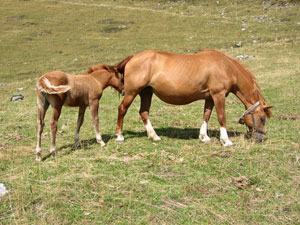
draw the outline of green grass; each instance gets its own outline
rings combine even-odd
[[[72,0],[68,1],[52,0],[2,0],[0,6],[0,180],[9,190],[9,194],[0,198],[0,224],[299,224],[300,204],[299,174],[300,170],[299,136],[300,130],[299,120],[279,120],[279,115],[298,115],[300,110],[299,100],[300,64],[300,4],[296,1],[237,1],[165,1],[122,1]],[[182,53],[195,53],[205,48],[218,49],[233,57],[244,53],[252,57],[242,61],[254,73],[268,103],[273,106],[273,116],[267,123],[267,141],[261,144],[254,143],[244,137],[247,129],[237,123],[245,108],[233,95],[228,96],[226,110],[229,135],[236,146],[224,149],[219,142],[219,125],[214,112],[209,124],[209,128],[212,144],[204,144],[199,141],[198,134],[202,119],[204,101],[200,101],[184,106],[170,106],[154,97],[151,109],[151,121],[162,141],[154,142],[148,139],[138,113],[139,99],[135,100],[125,117],[124,126],[125,143],[116,143],[114,135],[117,116],[117,108],[122,99],[111,88],[105,91],[100,103],[100,128],[107,147],[101,148],[95,141],[91,118],[88,111],[80,134],[81,148],[74,149],[73,138],[76,126],[77,108],[64,108],[59,123],[57,142],[59,153],[56,158],[50,157],[40,163],[36,163],[34,152],[36,142],[35,131],[37,114],[35,90],[36,79],[46,72],[58,69],[73,74],[79,74],[92,65],[100,63],[115,64],[127,56],[149,49]],[[49,126],[51,108],[46,116],[46,125],[42,139],[43,157],[49,155]],[[23,101],[11,102],[9,97],[19,93],[25,96]],[[244,44],[241,48],[232,48],[239,40]]]

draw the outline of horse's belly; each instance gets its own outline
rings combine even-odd
[[[205,99],[209,97],[209,92],[207,91],[197,92],[188,94],[172,93],[164,93],[158,92],[154,90],[155,95],[163,101],[170,104],[179,105],[183,105],[188,104],[200,99]]]

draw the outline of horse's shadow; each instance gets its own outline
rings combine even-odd
[[[188,140],[193,139],[198,139],[199,137],[199,128],[183,128],[167,127],[165,128],[159,128],[155,129],[156,133],[160,136],[165,137],[176,139]],[[139,132],[129,131],[125,131],[124,133],[125,139],[128,139],[138,137],[146,137],[147,135],[146,131]],[[209,128],[208,133],[208,137],[219,138],[220,136],[220,131],[218,130],[210,130]],[[244,134],[244,132],[232,131],[227,131],[229,137],[240,136]]]
[[[168,127],[164,128],[159,128],[155,129],[155,130],[159,136],[171,138],[176,139],[186,140],[197,139],[199,138],[199,128],[183,128]],[[79,145],[77,147],[74,143],[70,144],[64,145],[57,149],[58,153],[64,150],[65,149],[70,149],[69,151],[64,153],[65,154],[70,154],[75,151],[79,149],[88,149],[95,144],[98,144],[95,138],[90,138],[92,139],[85,140],[81,140]],[[137,138],[147,137],[147,135],[146,131],[142,131],[138,132],[134,131],[124,131],[124,133],[125,139],[129,139],[139,137]],[[219,130],[214,129],[216,130],[208,130],[208,135],[211,137],[219,139],[220,135],[220,134]],[[107,143],[114,139],[116,135],[104,134],[103,133],[102,138],[105,143]],[[229,137],[240,136],[246,133],[243,132],[231,131],[228,131],[228,133]],[[42,159],[43,161],[47,159],[52,155],[48,154]]]

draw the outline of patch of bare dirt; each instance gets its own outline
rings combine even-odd
[[[281,120],[293,120],[300,119],[300,114],[296,114],[298,113],[292,115],[290,114],[281,114],[277,115],[277,118]]]

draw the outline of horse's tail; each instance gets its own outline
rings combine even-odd
[[[116,65],[114,66],[117,70],[117,71],[123,75],[124,77],[125,68],[126,64],[130,61],[133,56],[134,55],[131,55],[127,57]]]
[[[44,93],[51,94],[55,94],[64,93],[70,90],[72,88],[71,87],[68,83],[67,75],[64,73],[60,71],[55,71],[46,74],[39,78],[36,85],[37,90],[38,90]],[[54,85],[53,82],[51,84],[51,80],[56,80],[55,84],[56,83],[61,83],[58,85]]]

